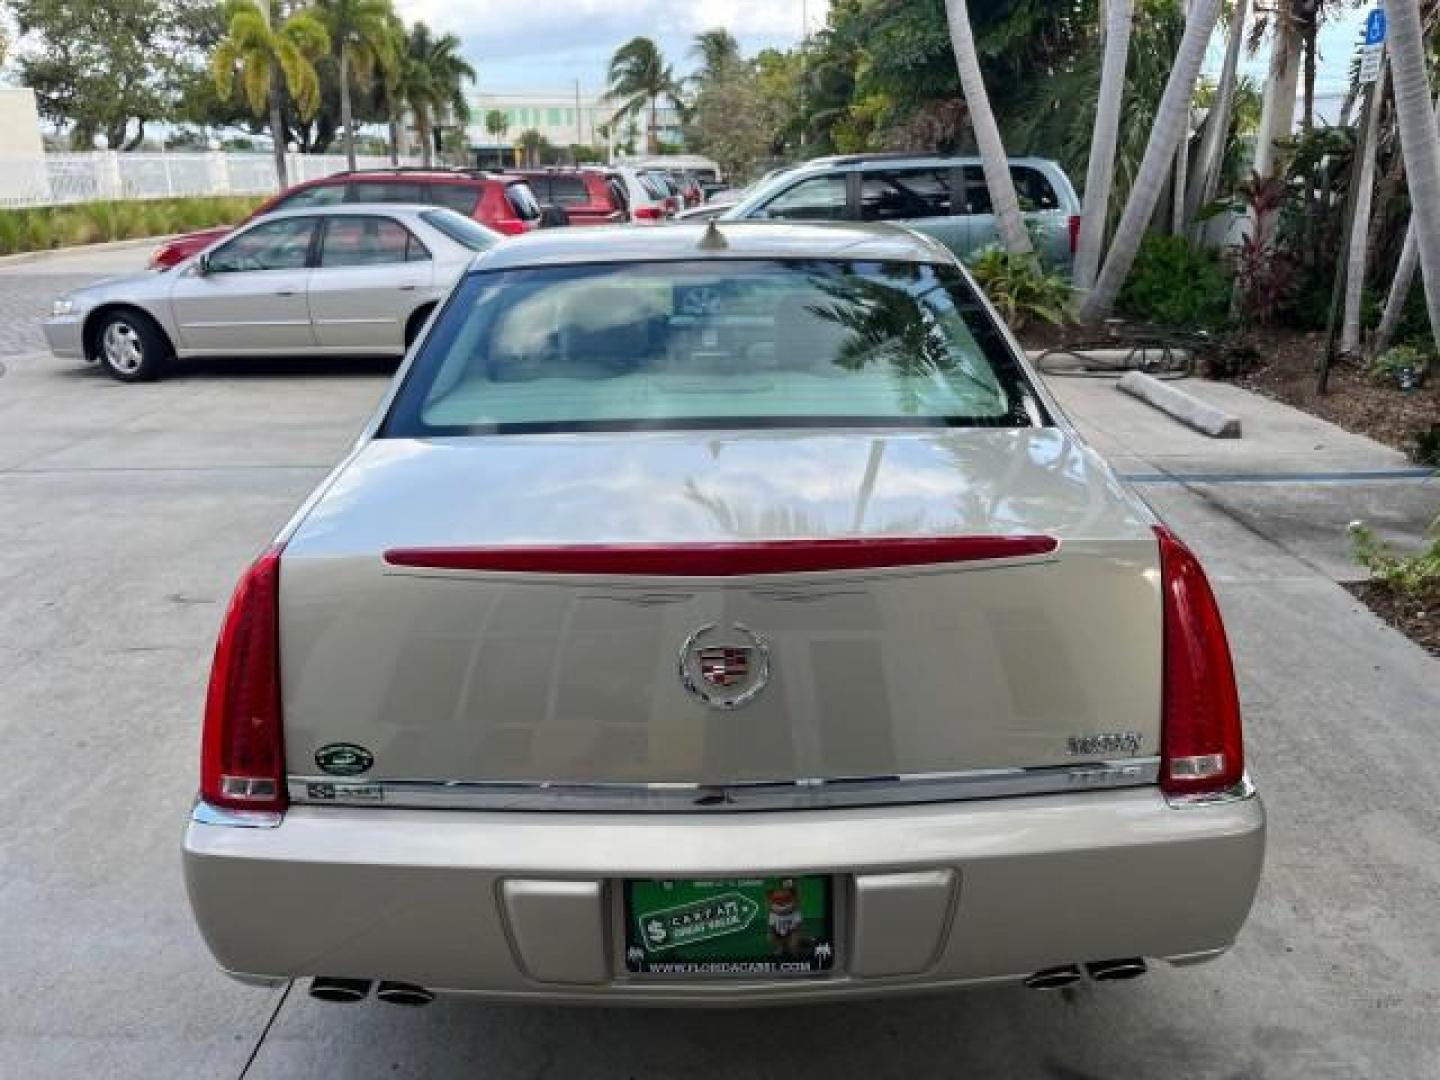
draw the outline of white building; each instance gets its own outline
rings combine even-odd
[[[470,97],[472,116],[467,135],[473,150],[498,153],[515,148],[524,132],[534,129],[552,145],[563,148],[576,144],[612,149],[624,143],[629,121],[623,119],[617,131],[613,122],[616,107],[600,93],[582,91],[578,85],[569,90],[552,92],[479,93]],[[678,115],[673,107],[662,105],[658,111],[659,137],[664,142],[678,142],[681,137]],[[505,115],[508,126],[502,138],[498,139],[485,128],[485,117],[495,109]],[[648,115],[647,110],[634,118],[636,151],[643,152]]]

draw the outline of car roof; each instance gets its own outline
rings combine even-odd
[[[953,262],[953,255],[928,237],[904,228],[881,223],[763,222],[676,223],[656,228],[610,226],[575,229],[541,230],[512,238],[480,255],[476,269],[513,269],[584,263],[642,262],[716,258],[743,259],[859,259],[924,263]],[[702,243],[713,226],[724,244]]]
[[[268,211],[263,216],[265,220],[301,216],[386,215],[401,215],[418,216],[424,212],[448,209],[432,204],[389,202],[360,202],[356,203],[345,203],[291,207]]]

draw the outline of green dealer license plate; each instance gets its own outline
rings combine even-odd
[[[824,876],[698,880],[629,880],[624,883],[626,969],[635,974],[706,977],[801,976],[829,972],[835,963],[835,942],[830,878]]]

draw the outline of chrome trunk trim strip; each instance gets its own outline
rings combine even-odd
[[[1185,808],[1221,804],[1253,798],[1257,793],[1257,789],[1247,774],[1243,775],[1239,783],[1223,791],[1191,795],[1167,795],[1166,800],[1172,808]]]
[[[218,807],[198,799],[192,808],[191,820],[197,824],[250,828],[272,828],[280,826],[283,817],[282,813],[271,811],[244,811]]]
[[[377,806],[440,809],[678,813],[747,811],[915,804],[1144,786],[1158,782],[1160,758],[1150,757],[1059,766],[975,770],[959,772],[800,779],[789,781],[750,781],[720,785],[696,783],[592,783],[393,779],[341,779],[323,776],[290,776],[287,781],[292,802],[318,805]]]

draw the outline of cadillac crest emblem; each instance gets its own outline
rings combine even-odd
[[[717,623],[708,623],[689,634],[680,648],[679,665],[680,681],[686,690],[711,707],[724,710],[736,709],[750,702],[763,690],[769,679],[769,650],[765,640],[740,623],[733,623],[724,639],[719,638]]]

